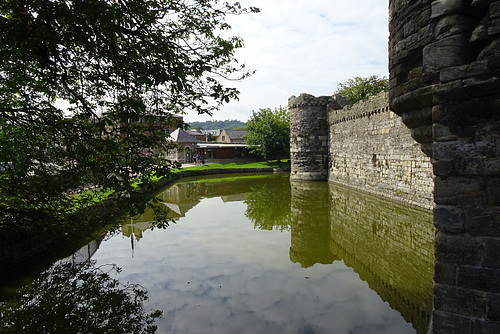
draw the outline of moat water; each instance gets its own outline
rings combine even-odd
[[[162,316],[155,319],[158,333],[420,333],[426,333],[432,306],[433,227],[431,214],[410,208],[325,182],[290,182],[287,173],[270,175],[230,176],[185,179],[160,193],[161,205],[170,209],[170,218],[176,221],[165,228],[154,228],[153,212],[148,211],[140,216],[128,218],[118,230],[108,232],[70,257],[59,261],[32,283],[27,282],[22,290],[24,297],[20,303],[11,292],[10,301],[4,296],[3,315],[9,307],[9,316],[2,318],[0,331],[11,332],[23,327],[25,333],[50,333],[69,325],[76,332],[93,333],[109,326],[118,333],[135,332],[140,334],[147,324],[145,314],[151,310],[162,310]],[[74,265],[90,259],[94,260],[78,273]],[[112,270],[110,264],[119,267],[119,271]],[[125,294],[132,302],[126,302]]]

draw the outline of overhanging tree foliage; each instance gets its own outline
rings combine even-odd
[[[251,117],[246,126],[247,133],[245,137],[245,142],[249,145],[256,145],[249,151],[259,154],[265,159],[276,159],[279,161],[281,157],[288,154],[290,149],[290,119],[289,112],[286,108],[278,107],[273,111],[269,108],[259,109],[259,112],[253,112]]]
[[[340,94],[347,99],[353,104],[358,102],[371,96],[377,95],[380,92],[389,90],[389,85],[388,80],[384,77],[381,78],[377,76],[371,76],[366,78],[362,77],[356,77],[349,79],[344,83],[339,84],[337,90],[334,94]]]
[[[113,276],[122,269],[113,265],[97,266],[95,261],[90,260],[79,264],[67,263],[60,263],[43,273],[33,282],[18,290],[19,300],[14,299],[7,303],[0,303],[0,311],[2,315],[2,322],[0,329],[1,333],[106,333],[149,334],[156,333],[157,327],[154,323],[157,318],[161,317],[162,311],[147,311],[144,304],[148,299],[147,290],[141,286],[128,283],[124,286]]]
[[[139,210],[143,208],[154,177],[168,175],[172,162],[159,158],[159,152],[169,149],[164,127],[175,123],[174,114],[190,110],[209,114],[238,95],[238,90],[222,85],[223,79],[241,79],[250,75],[234,58],[235,49],[242,47],[242,40],[238,37],[221,38],[220,33],[231,28],[225,21],[225,15],[258,12],[257,8],[243,9],[238,3],[232,4],[211,0],[12,0],[1,2],[0,9],[0,215],[2,229],[20,222],[44,219],[53,221],[73,213],[75,208],[87,205],[92,198],[89,192],[79,196],[69,196],[76,190],[91,187],[113,190],[114,197],[131,200]],[[58,106],[62,100],[67,106],[67,112]]]

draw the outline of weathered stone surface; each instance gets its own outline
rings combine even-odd
[[[462,316],[458,314],[435,310],[433,312],[432,325],[429,333],[436,334],[453,334],[476,333],[473,331],[475,325],[474,320],[476,320],[466,316]]]
[[[456,284],[456,266],[455,264],[445,263],[447,262],[436,261],[434,267],[434,279],[435,283],[438,283],[452,286]]]
[[[500,294],[492,294],[489,296],[488,305],[488,312],[487,316],[489,320],[496,321],[500,321]],[[497,328],[500,329],[500,326]]]
[[[469,68],[469,65],[462,65],[458,66],[454,66],[445,68],[440,71],[440,81],[444,83],[452,81],[461,79],[467,76],[467,72]]]
[[[496,334],[500,333],[500,322],[490,321],[490,319],[481,320],[483,319],[479,320],[474,321],[474,333],[487,334]]]
[[[419,146],[412,137],[411,131],[389,109],[387,92],[350,107],[330,111],[329,115],[330,129],[330,165],[329,180],[334,182],[356,187],[364,191],[428,210],[432,209],[432,199],[433,178],[431,160],[421,150]],[[405,120],[413,124],[424,124],[431,121],[432,109],[422,109],[416,115],[408,115]],[[418,128],[418,133],[413,133],[414,137],[431,137],[430,128],[424,125]]]
[[[474,8],[480,8],[485,7],[489,5],[496,0],[473,0],[471,6]]]
[[[436,284],[434,287],[434,308],[439,311],[454,313],[457,309],[461,309],[474,317],[483,318],[486,316],[487,306],[486,294],[479,291],[463,289],[447,285]]]
[[[464,205],[463,208],[465,215],[465,227],[467,232],[472,236],[495,237],[500,238],[500,207],[494,206],[482,206],[477,203],[472,203],[469,205]]]
[[[432,10],[431,19],[435,19],[436,18],[447,14],[451,14],[457,12],[461,10],[463,5],[464,0],[436,0],[432,2]]]
[[[440,36],[441,38],[458,34],[465,30],[472,30],[474,25],[474,20],[468,17],[460,15],[454,14],[456,15],[445,16],[440,18],[436,23],[435,31],[436,35]]]
[[[445,178],[435,178],[434,200],[436,204],[446,204],[450,205],[457,204],[468,203],[480,200],[483,192],[482,184],[475,179],[459,177],[449,177]]]
[[[487,184],[486,185],[486,202],[488,205],[495,206],[499,206],[500,204],[500,179],[489,179]]]
[[[436,234],[435,245],[435,251],[436,261],[460,265],[469,265],[480,266],[483,262],[483,241],[479,238],[471,238],[466,236],[454,235],[449,235],[440,231]]]
[[[290,112],[290,128],[291,134],[290,143],[291,167],[291,179],[304,180],[326,180],[328,177],[328,166],[329,162],[328,145],[327,139],[329,134],[327,116],[327,109],[331,107],[336,108],[341,107],[333,97],[317,97],[307,94],[302,94],[298,97],[293,96],[289,98],[288,105]]]
[[[462,288],[496,293],[500,293],[500,269],[490,269],[481,267],[463,266],[457,269],[457,286]]]
[[[434,209],[435,226],[440,230],[450,234],[457,234],[462,233],[465,229],[465,222],[463,218],[463,212],[459,209],[454,206],[436,205]]]
[[[435,71],[452,66],[458,66],[467,63],[469,59],[469,47],[468,40],[464,37],[460,35],[453,35],[434,42],[424,47],[423,52],[423,61],[424,71]]]
[[[454,161],[452,160],[447,160],[443,159],[441,160],[435,160],[433,164],[433,170],[435,175],[444,176],[452,174],[454,170]]]
[[[500,2],[497,1],[490,4],[489,8],[489,12],[490,18],[495,19],[500,17]]]
[[[486,267],[496,269],[500,269],[500,244],[497,239],[493,238],[489,238],[485,240],[485,259],[484,264]],[[497,316],[500,318],[500,312]]]

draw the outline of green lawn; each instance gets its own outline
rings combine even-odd
[[[174,170],[175,172],[187,170],[188,171],[204,170],[221,169],[228,169],[251,168],[290,168],[290,160],[282,160],[281,162],[277,162],[277,160],[269,160],[271,161],[249,162],[243,162],[221,163],[214,163],[197,166],[183,168]]]

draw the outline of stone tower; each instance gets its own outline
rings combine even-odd
[[[500,0],[390,0],[389,12],[390,20],[389,57],[391,109],[401,116],[404,123],[411,128],[413,138],[421,144],[422,150],[432,158],[435,177],[434,192],[434,223],[436,227],[434,279],[434,306],[431,333],[500,333]]]
[[[317,97],[307,94],[302,94],[298,97],[293,96],[288,99],[288,107],[290,111],[290,144],[291,166],[291,180],[298,180],[323,181],[328,179],[329,159],[329,135],[328,112],[329,108],[335,107],[339,107],[335,99],[327,96]]]

